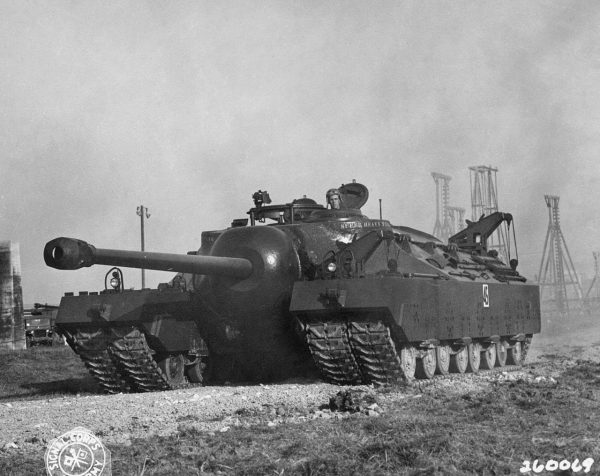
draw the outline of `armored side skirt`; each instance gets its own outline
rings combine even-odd
[[[430,339],[446,340],[466,337],[477,338],[539,333],[541,324],[539,290],[535,284],[491,282],[487,283],[423,278],[378,277],[376,278],[296,282],[293,289],[290,310],[296,316],[308,318],[312,316],[322,321],[344,314],[376,314],[383,317],[394,329],[396,335],[407,342],[422,341]]]
[[[139,290],[95,295],[66,296],[62,298],[57,316],[56,325],[57,329],[73,332],[74,329],[89,328],[121,328],[136,327],[143,331],[156,351],[165,352],[181,352],[196,348],[201,340],[192,312],[191,298],[189,293],[175,291]]]

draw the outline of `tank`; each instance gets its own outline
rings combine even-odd
[[[101,249],[76,239],[58,238],[47,243],[43,255],[48,265],[62,270],[97,265],[165,270],[177,273],[173,279],[155,289],[125,290],[120,268],[108,271],[103,292],[67,294],[61,300],[56,327],[107,392],[162,390],[192,383],[258,381],[276,381],[317,371],[324,380],[338,384],[383,384],[433,378],[435,374],[477,372],[481,369],[522,365],[534,334],[540,332],[539,287],[518,273],[518,257],[508,257],[505,264],[487,244],[488,237],[500,226],[511,228],[513,216],[499,211],[472,223],[445,243],[425,232],[363,215],[361,211],[369,196],[366,186],[355,182],[340,186],[341,209],[332,209],[305,197],[280,205],[272,205],[268,192],[260,190],[253,195],[254,205],[247,213],[250,217],[235,219],[228,229],[202,232],[200,250],[184,254],[173,254]]]

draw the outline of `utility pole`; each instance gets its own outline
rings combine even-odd
[[[141,252],[145,251],[144,230],[144,217],[148,218],[151,216],[147,208],[142,205],[137,207],[137,215],[140,216],[141,224]],[[141,268],[141,288],[144,289],[145,287],[145,269]]]

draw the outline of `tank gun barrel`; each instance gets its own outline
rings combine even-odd
[[[34,303],[34,308],[37,309],[43,308],[46,309],[57,309],[60,307],[56,305],[52,305],[45,303]]]
[[[120,250],[97,248],[81,240],[70,238],[60,237],[48,242],[44,249],[44,259],[47,265],[56,269],[73,270],[91,266],[95,264],[188,273],[195,274],[216,275],[242,279],[249,277],[253,271],[252,263],[248,260],[243,258],[208,256]]]

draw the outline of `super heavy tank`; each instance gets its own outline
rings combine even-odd
[[[156,289],[124,290],[121,270],[113,267],[107,274],[104,291],[64,294],[55,325],[106,392],[163,390],[191,383],[279,380],[317,370],[323,379],[338,384],[387,384],[453,372],[461,373],[522,364],[533,335],[540,331],[539,288],[517,272],[518,259],[508,257],[504,263],[486,244],[489,236],[500,226],[511,227],[512,215],[496,212],[470,223],[445,243],[424,232],[364,216],[360,210],[369,197],[367,187],[355,182],[341,186],[342,209],[329,209],[306,197],[281,205],[271,205],[268,193],[260,190],[253,195],[254,203],[246,219],[237,219],[225,230],[202,232],[200,250],[186,254],[168,254],[96,248],[80,240],[60,237],[47,243],[43,253],[47,265],[60,269],[77,269],[95,264],[171,271],[179,274]]]

